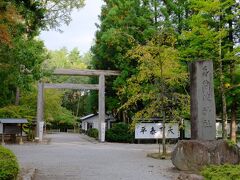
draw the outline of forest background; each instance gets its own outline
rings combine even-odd
[[[239,104],[240,100],[240,54],[239,50],[240,22],[239,14],[240,10],[239,0],[120,0],[107,0],[103,6],[95,38],[95,42],[89,53],[82,56],[77,48],[69,52],[64,48],[55,51],[51,51],[45,48],[44,44],[38,37],[42,30],[53,29],[59,30],[60,24],[70,24],[72,9],[84,7],[84,1],[80,0],[66,1],[51,0],[47,1],[41,0],[0,0],[0,113],[0,117],[5,117],[27,118],[30,126],[36,117],[37,81],[48,82],[97,83],[97,79],[70,77],[60,77],[52,76],[51,72],[56,68],[98,69],[113,70],[118,70],[122,73],[116,78],[110,77],[106,78],[106,106],[107,112],[111,112],[118,121],[122,121],[133,125],[141,119],[148,119],[152,117],[158,117],[167,121],[179,121],[190,118],[189,78],[188,67],[189,62],[200,60],[211,60],[214,64],[214,79],[217,116],[223,121],[223,137],[227,139],[227,122],[231,122],[231,131],[230,136],[232,140],[236,141],[237,120],[240,116]],[[47,90],[45,98],[45,121],[50,127],[61,126],[76,126],[80,117],[92,113],[96,113],[98,108],[97,92],[93,91]]]

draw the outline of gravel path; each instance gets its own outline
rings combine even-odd
[[[146,157],[146,154],[150,152],[157,152],[158,145],[154,144],[131,144],[109,143],[100,143],[84,135],[74,134],[61,133],[57,134],[51,134],[44,137],[52,139],[49,144],[35,144],[13,145],[7,145],[16,155],[22,167],[27,168],[34,168],[38,169],[34,180],[162,180],[175,179],[178,173],[174,168],[170,160],[158,160]]]

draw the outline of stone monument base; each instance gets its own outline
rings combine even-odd
[[[237,145],[229,145],[226,141],[222,140],[213,140],[209,141],[197,140],[182,140],[177,143],[177,144],[172,153],[172,157],[171,157],[173,165],[178,169],[180,170],[187,171],[200,171],[203,166],[213,164],[211,165],[232,164],[238,164],[240,161],[240,156],[239,149]]]

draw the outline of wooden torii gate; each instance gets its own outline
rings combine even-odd
[[[47,83],[39,82],[38,85],[38,90],[37,111],[37,122],[36,139],[38,139],[41,143],[43,135],[44,110],[44,89],[72,89],[93,90],[98,90],[99,92],[98,98],[99,118],[99,141],[104,143],[105,139],[105,76],[115,76],[119,75],[119,71],[105,70],[88,70],[66,69],[56,69],[53,74],[54,75],[58,75],[79,76],[98,76],[99,78],[99,83],[97,84],[82,84],[60,83]]]

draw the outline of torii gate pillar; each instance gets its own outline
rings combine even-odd
[[[105,140],[105,78],[104,74],[101,74],[99,77],[99,92],[98,101],[99,107],[98,105],[99,109],[99,140],[100,142],[104,142]]]
[[[41,82],[39,82],[38,85],[38,91],[37,108],[37,114],[36,131],[36,140],[39,140],[41,143],[43,136],[43,114],[44,98],[43,93],[44,95],[44,84]]]

